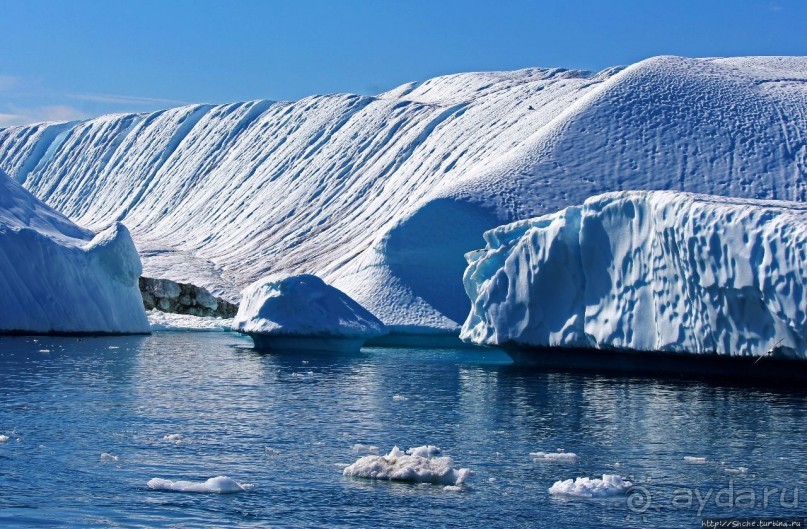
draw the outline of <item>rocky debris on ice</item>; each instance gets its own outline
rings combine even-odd
[[[238,306],[220,298],[214,297],[207,289],[186,283],[179,283],[166,279],[139,277],[139,287],[145,309],[150,311],[155,309],[166,313],[181,314],[201,317],[224,318],[233,318],[238,310]]]

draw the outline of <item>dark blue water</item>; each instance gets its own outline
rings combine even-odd
[[[360,356],[269,355],[252,352],[249,341],[233,334],[163,334],[133,338],[0,338],[0,433],[10,438],[0,446],[0,526],[196,527],[700,527],[701,516],[804,516],[807,500],[804,433],[807,393],[791,389],[719,386],[704,382],[547,373],[512,366],[505,355],[494,351],[367,349]],[[357,443],[388,449],[433,444],[475,473],[462,492],[448,491],[439,486],[374,482],[342,477],[341,466],[359,458],[352,448]],[[557,480],[606,473],[629,477],[637,487],[629,496],[591,499],[551,497],[546,490]],[[145,484],[153,477],[201,481],[221,474],[256,487],[236,495],[151,491]],[[561,449],[578,454],[574,463],[535,463],[528,453]],[[170,433],[184,436],[180,443],[163,440]],[[703,464],[684,461],[686,456],[707,458]]]

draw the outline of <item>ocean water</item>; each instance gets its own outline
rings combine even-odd
[[[719,385],[702,381],[554,373],[512,365],[506,355],[495,350],[364,349],[360,355],[262,354],[252,350],[250,340],[233,334],[160,333],[147,337],[84,338],[0,338],[0,434],[8,437],[0,446],[0,527],[701,527],[701,517],[805,516],[807,500],[806,432],[807,392],[800,388]],[[396,483],[343,477],[341,468],[366,454],[354,451],[356,444],[377,446],[380,453],[432,443],[454,459],[454,467],[471,469],[473,475],[459,491],[436,485]],[[557,480],[617,474],[635,485],[626,493],[597,498],[554,496],[547,491]],[[159,491],[146,486],[152,478],[201,482],[221,474],[253,488],[234,494]],[[562,450],[578,456],[534,461],[530,452],[557,453]]]

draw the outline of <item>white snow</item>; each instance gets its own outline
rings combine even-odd
[[[96,234],[78,227],[40,201],[0,170],[0,293],[0,332],[47,333],[51,332],[116,333],[149,333],[138,285],[142,265],[128,231],[122,224],[116,223]]]
[[[365,340],[387,334],[384,326],[377,318],[345,294],[312,275],[272,276],[258,281],[244,291],[238,312],[233,322],[232,329],[250,335],[258,348],[328,349],[332,348],[359,349]]]
[[[170,331],[177,332],[182,331],[205,332],[228,332],[231,330],[233,319],[209,317],[201,317],[181,314],[167,313],[155,309],[146,312],[147,317],[152,331]]]
[[[486,249],[470,253],[464,283],[473,306],[460,336],[475,343],[583,347],[737,355],[763,355],[774,347],[776,354],[804,358],[807,353],[807,286],[807,205],[795,202],[736,199],[672,192],[620,192],[596,196],[560,212],[503,226],[485,233]]]
[[[552,495],[582,497],[587,498],[598,498],[621,495],[625,493],[632,485],[631,481],[627,481],[618,475],[603,474],[602,478],[597,478],[579,477],[575,479],[561,480],[555,482],[547,491]]]
[[[462,485],[470,475],[470,470],[466,468],[458,469],[453,468],[453,461],[451,457],[445,456],[438,456],[440,449],[430,445],[408,449],[405,453],[396,446],[386,455],[367,455],[343,469],[343,476],[399,481],[438,484],[456,486]]]
[[[313,273],[345,292],[397,332],[458,331],[470,307],[459,280],[465,265],[461,255],[479,246],[480,233],[495,226],[556,211],[603,192],[628,189],[670,189],[728,196],[803,201],[807,196],[807,166],[804,139],[807,128],[807,57],[748,57],[725,59],[652,58],[624,68],[610,68],[599,73],[536,68],[515,71],[457,74],[405,85],[375,97],[338,94],[305,98],[296,102],[255,101],[225,105],[194,105],[147,114],[118,114],[66,125],[40,125],[0,129],[0,167],[49,204],[83,226],[99,227],[117,219],[126,222],[139,246],[147,276],[193,283],[235,302],[241,289],[270,273]]]
[[[151,489],[184,492],[211,493],[231,493],[247,491],[253,488],[253,485],[239,483],[229,477],[223,476],[217,476],[209,479],[203,482],[179,481],[175,481],[159,478],[154,478],[148,481],[147,486]]]
[[[556,452],[552,453],[542,452],[533,452],[528,455],[533,458],[534,462],[546,461],[557,462],[573,462],[577,460],[577,454],[570,452]]]

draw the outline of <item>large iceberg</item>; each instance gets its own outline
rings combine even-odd
[[[327,284],[316,276],[303,274],[295,276],[271,276],[255,282],[243,292],[240,306],[232,325],[233,330],[251,335],[257,349],[274,350],[317,350],[350,352],[359,350],[366,340],[384,335],[387,331],[382,322],[343,292]]]
[[[141,264],[137,251],[127,229],[118,222],[97,234],[81,228],[37,199],[0,170],[0,301],[0,333],[150,333],[138,286]]]
[[[196,284],[235,303],[242,288],[271,273],[315,274],[354,298],[396,332],[457,332],[471,307],[462,287],[463,254],[477,247],[480,233],[500,225],[553,212],[607,191],[668,189],[739,197],[804,201],[807,197],[807,106],[807,57],[748,57],[721,59],[657,57],[596,73],[550,68],[450,75],[408,84],[374,97],[341,94],[309,97],[293,102],[255,101],[225,105],[194,105],[146,114],[117,114],[71,124],[45,124],[0,129],[0,167],[40,198],[81,225],[96,228],[115,218],[129,226],[141,252],[146,276]]]
[[[573,206],[556,213],[503,226],[485,233],[486,249],[469,253],[464,282],[473,307],[462,329],[461,338],[481,344],[614,349],[640,351],[701,353],[737,356],[762,356],[770,352],[780,356],[807,359],[807,204],[727,198],[674,192],[618,192],[592,197],[581,206]]]

